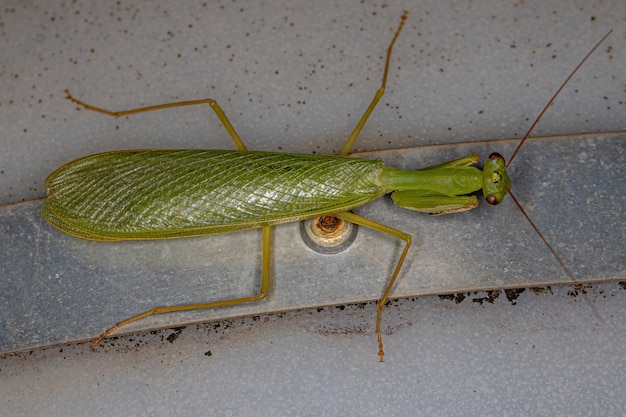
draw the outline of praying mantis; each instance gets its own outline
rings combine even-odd
[[[604,36],[574,70],[557,91],[523,138],[507,164],[501,155],[493,153],[488,157],[482,170],[474,166],[480,158],[475,154],[414,171],[406,171],[386,166],[379,160],[352,158],[349,154],[366,122],[384,94],[393,48],[408,16],[405,11],[388,47],[381,85],[338,155],[312,155],[249,151],[217,101],[212,99],[176,102],[122,111],[111,111],[79,101],[66,90],[66,98],[85,109],[116,117],[176,107],[206,104],[213,110],[235,144],[237,150],[130,150],[105,152],[80,158],[63,165],[49,175],[45,182],[47,199],[42,206],[42,215],[54,227],[76,237],[105,242],[177,238],[262,229],[262,258],[261,287],[257,295],[210,302],[154,308],[117,323],[95,339],[90,347],[95,348],[103,339],[125,325],[154,314],[214,308],[259,301],[267,297],[271,283],[270,262],[272,228],[276,225],[310,219],[321,219],[322,228],[331,228],[346,222],[374,229],[404,241],[404,247],[378,304],[376,327],[379,360],[385,361],[381,328],[382,312],[411,246],[411,238],[409,234],[355,214],[350,211],[389,193],[394,204],[406,209],[436,215],[457,213],[478,207],[477,191],[481,190],[490,205],[500,204],[507,193],[511,195],[512,182],[505,171],[543,114],[576,71],[611,32]],[[530,218],[525,216],[567,273],[571,274],[550,245],[541,235]]]

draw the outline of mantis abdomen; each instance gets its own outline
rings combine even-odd
[[[345,157],[246,151],[204,150],[140,150],[106,152],[78,159],[62,166],[48,177],[45,184],[49,196],[42,211],[47,220],[61,230],[76,236],[96,240],[153,239],[230,232],[289,222],[331,213],[350,210],[379,197],[387,192],[381,181],[383,162]]]

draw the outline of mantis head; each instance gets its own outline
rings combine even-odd
[[[504,197],[509,191],[512,185],[511,181],[506,171],[506,165],[505,160],[499,153],[492,153],[488,158],[483,169],[483,180],[482,178],[483,194],[486,201],[491,205],[496,205],[501,203]]]

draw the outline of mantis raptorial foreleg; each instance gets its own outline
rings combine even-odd
[[[428,191],[395,191],[391,196],[394,204],[407,209],[437,215],[455,213],[466,211],[474,208],[478,206],[478,198],[474,195],[450,196],[446,196]],[[479,154],[473,153],[464,157],[420,169],[419,171],[426,171],[449,167],[470,166],[479,162]]]
[[[164,313],[216,308],[241,304],[260,300],[267,297],[271,283],[270,267],[271,261],[271,246],[272,226],[266,225],[262,227],[262,278],[260,291],[258,295],[246,297],[202,303],[162,307],[156,307],[120,322],[107,330],[92,342],[91,347],[93,349],[106,337],[118,329],[128,324],[149,316]]]

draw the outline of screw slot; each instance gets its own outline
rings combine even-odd
[[[335,254],[343,251],[349,247],[354,241],[358,233],[358,226],[331,215],[327,215],[306,220],[300,222],[300,234],[305,244],[314,251],[324,254]]]

